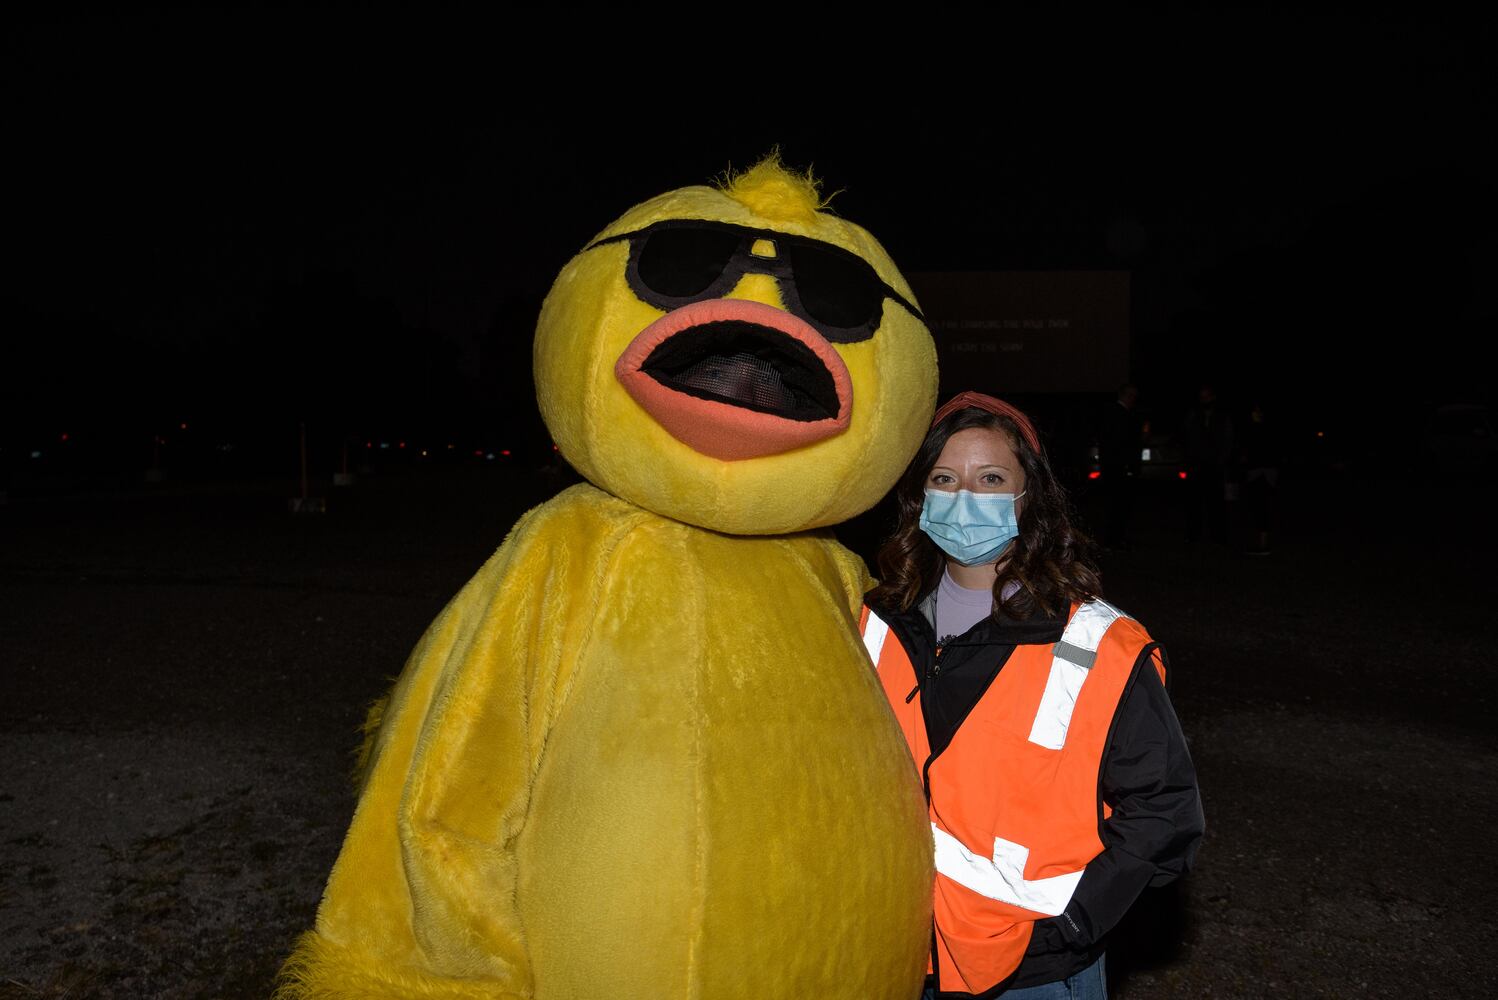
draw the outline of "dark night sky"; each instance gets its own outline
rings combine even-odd
[[[619,51],[562,51],[563,35],[419,13],[240,11],[190,12],[37,21],[13,33],[4,52],[10,177],[7,354],[29,377],[11,400],[31,415],[91,408],[146,413],[265,402],[303,392],[284,359],[302,353],[315,373],[352,348],[427,358],[426,370],[465,378],[468,394],[523,394],[533,316],[552,274],[591,234],[636,200],[749,162],[777,142],[791,163],[816,165],[842,213],[874,230],[904,269],[1131,268],[1136,377],[1167,382],[1210,376],[1343,403],[1390,384],[1426,401],[1491,393],[1472,356],[1498,326],[1494,24],[1244,12],[1068,25],[953,23],[892,31],[883,45],[809,36],[798,44],[777,35],[733,45],[657,35]],[[410,362],[366,373],[369,382],[397,394]]]

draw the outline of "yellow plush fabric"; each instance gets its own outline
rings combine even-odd
[[[863,563],[821,531],[797,530],[866,508],[889,486],[918,442],[934,400],[934,355],[920,323],[839,348],[859,390],[852,425],[837,439],[764,459],[724,462],[688,451],[641,416],[613,378],[612,362],[631,336],[661,313],[631,299],[621,280],[624,246],[588,249],[558,277],[537,334],[537,380],[544,411],[558,442],[591,479],[525,515],[499,550],[428,628],[378,717],[355,816],[311,932],[285,966],[282,998],[829,998],[906,1000],[918,991],[930,942],[931,840],[919,779],[857,634],[857,612],[870,581]],[[726,194],[701,187],[664,196],[615,227],[678,212],[771,228]],[[808,227],[864,254],[905,295],[903,282],[866,233],[827,215]]]
[[[871,507],[898,477],[918,447],[935,405],[936,361],[931,337],[921,321],[891,301],[884,302],[883,322],[874,337],[861,342],[833,345],[847,366],[855,387],[849,431],[793,452],[727,463],[699,454],[670,435],[616,385],[611,367],[635,335],[663,313],[635,297],[623,278],[630,248],[622,241],[586,249],[565,266],[542,307],[534,351],[538,398],[548,426],[566,459],[599,487],[670,518],[733,533],[782,533],[838,523]],[[880,245],[861,227],[824,212],[810,212],[810,220],[765,218],[726,191],[704,186],[669,192],[628,211],[597,238],[633,232],[662,219],[706,219],[812,237],[849,250],[868,262],[885,282],[914,303],[913,293]],[[730,295],[784,307],[772,278],[750,273]]]
[[[794,220],[814,225],[816,213],[827,207],[829,200],[823,198],[818,183],[810,171],[800,175],[787,170],[781,162],[778,148],[743,173],[730,173],[720,187],[734,200],[748,207],[760,217],[778,222]]]

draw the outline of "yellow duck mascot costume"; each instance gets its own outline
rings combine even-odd
[[[524,515],[498,551],[429,627],[392,692],[367,762],[358,806],[316,918],[283,971],[278,996],[289,998],[697,998],[907,1000],[920,990],[930,939],[931,837],[918,777],[856,632],[867,569],[820,528],[866,510],[890,487],[919,444],[935,403],[935,351],[908,286],[877,242],[861,228],[825,212],[812,179],[787,172],[774,156],[720,187],[685,187],[631,208],[565,266],[542,307],[533,353],[542,415],[564,455],[588,480]]]

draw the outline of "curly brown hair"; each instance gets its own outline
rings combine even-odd
[[[998,572],[994,587],[995,611],[1015,621],[1035,616],[1064,617],[1073,603],[1101,596],[1102,589],[1090,539],[1074,525],[1072,508],[1064,490],[1057,481],[1043,452],[1030,448],[1014,419],[970,406],[953,412],[931,428],[918,452],[895,486],[898,525],[876,555],[882,581],[869,596],[873,602],[902,611],[908,610],[937,585],[946,560],[943,553],[919,527],[927,478],[953,433],[970,428],[988,428],[1005,434],[1019,459],[1026,476],[1026,499],[1019,520],[1019,532]],[[1017,584],[1008,598],[1001,596],[1010,580]]]

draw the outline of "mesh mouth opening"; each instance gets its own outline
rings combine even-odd
[[[708,322],[687,328],[667,338],[652,351],[640,369],[661,384],[674,391],[796,421],[807,422],[836,418],[840,408],[832,374],[811,349],[791,336],[773,328],[740,320]]]

